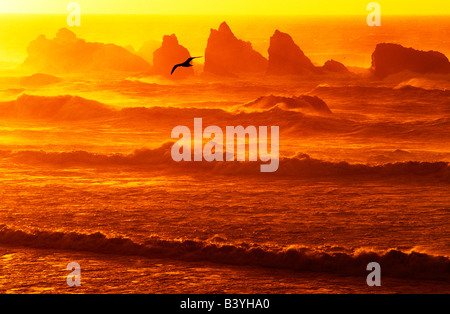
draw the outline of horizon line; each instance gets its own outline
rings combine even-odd
[[[233,13],[227,14],[223,13],[219,14],[213,13],[94,13],[91,12],[87,13],[82,13],[82,15],[105,15],[144,16],[260,16],[271,17],[280,16],[284,17],[288,16],[295,17],[301,16],[324,17],[337,17],[360,16],[367,16],[367,13],[357,13],[337,14],[329,13],[313,14],[307,13],[301,14],[279,13],[271,14],[249,13],[251,14],[243,13]],[[450,16],[450,13],[416,13],[412,14],[390,13],[384,13],[383,16],[398,17],[417,17],[417,16],[421,17],[446,16]],[[65,12],[0,12],[0,15],[66,15],[70,13],[69,11]]]

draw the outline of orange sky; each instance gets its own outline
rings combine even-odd
[[[162,0],[130,0],[124,1],[102,0],[79,0],[75,1],[81,5],[82,13],[105,14],[116,14],[120,13],[133,14],[260,14],[325,15],[366,14],[366,7],[371,0],[286,0],[279,1],[269,0]],[[425,1],[399,0],[377,0],[382,9],[382,14],[402,15],[417,14],[450,14],[450,0],[429,0]],[[70,0],[0,0],[0,13],[67,13],[66,7]]]

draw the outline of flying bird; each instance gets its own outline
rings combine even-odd
[[[172,69],[171,74],[172,75],[176,69],[177,68],[181,66],[182,67],[192,67],[191,61],[196,58],[202,58],[200,57],[191,57],[189,58],[184,62],[180,64],[175,65]]]

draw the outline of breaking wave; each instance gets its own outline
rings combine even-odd
[[[335,135],[368,139],[400,138],[404,140],[434,141],[438,138],[445,140],[449,138],[450,119],[446,116],[422,120],[390,121],[358,121],[334,114],[321,98],[303,95],[288,97],[271,95],[259,97],[250,103],[224,108],[162,107],[158,106],[140,107],[132,107],[117,109],[99,102],[72,95],[52,96],[38,96],[23,94],[15,100],[6,102],[0,102],[0,118],[11,119],[37,120],[66,125],[68,122],[79,123],[86,121],[94,121],[109,129],[122,129],[157,130],[165,134],[169,134],[174,125],[192,125],[194,117],[202,117],[205,125],[216,125],[220,126],[231,125],[278,125],[282,131],[284,137],[295,138]],[[426,108],[418,109],[407,107],[412,112],[450,112],[447,97],[440,97],[434,109]],[[333,96],[342,93],[348,96],[354,94],[353,87],[338,88],[321,87],[317,90],[331,89]],[[394,89],[368,87],[372,92],[386,89],[398,94]],[[441,91],[423,91],[428,92],[445,93]]]
[[[397,277],[408,279],[429,279],[446,281],[450,280],[450,258],[443,256],[430,255],[413,251],[405,252],[394,249],[383,252],[376,252],[368,250],[358,250],[352,253],[326,253],[308,248],[294,247],[288,247],[276,249],[248,243],[228,244],[197,240],[165,239],[155,236],[150,237],[143,243],[138,243],[128,238],[120,237],[109,237],[99,232],[88,234],[73,232],[33,231],[29,232],[13,229],[5,225],[0,225],[0,241],[2,245],[30,247],[40,249],[49,249],[83,251],[104,254],[112,254],[130,256],[138,256],[148,258],[167,258],[186,261],[201,261],[222,264],[278,268],[299,271],[327,272],[348,275],[367,276],[366,265],[371,262],[377,262],[381,265],[384,276]]]
[[[309,96],[305,95],[290,97],[286,97],[270,95],[268,96],[263,96],[258,98],[254,101],[248,103],[243,106],[246,110],[247,108],[258,109],[270,109],[276,106],[284,110],[291,110],[295,111],[300,110],[300,111],[305,110],[315,113],[328,114],[332,113],[328,106],[323,100],[316,96]]]
[[[56,121],[73,121],[100,118],[111,114],[115,111],[106,105],[96,101],[83,98],[78,96],[66,95],[47,97],[49,96],[39,96],[22,94],[15,100],[7,102],[0,102],[0,118],[28,119],[32,119]]]
[[[128,154],[101,154],[84,151],[62,152],[28,151],[1,151],[0,159],[5,161],[36,166],[101,168],[106,170],[111,169],[116,172],[118,166],[127,169],[150,171],[156,170],[171,173],[181,173],[195,175],[213,174],[220,175],[244,175],[259,176],[264,175],[277,177],[296,178],[327,178],[369,180],[376,180],[389,178],[406,179],[415,179],[421,181],[434,181],[444,183],[450,183],[450,164],[446,162],[431,162],[409,161],[383,164],[379,165],[359,164],[354,164],[346,162],[331,162],[313,158],[305,154],[298,154],[293,157],[284,157],[280,158],[278,171],[271,173],[260,173],[261,162],[205,162],[176,162],[172,160],[171,154],[172,142],[167,142],[160,147],[153,149],[140,149]]]
[[[365,98],[374,97],[378,98],[389,97],[444,97],[450,97],[450,90],[443,86],[441,90],[436,88],[432,89],[427,86],[423,86],[413,83],[420,81],[416,79],[417,80],[410,80],[401,83],[393,87],[383,86],[362,86],[358,85],[350,86],[336,86],[320,85],[313,89],[309,94],[328,95],[328,96],[348,98],[349,97],[360,97]]]

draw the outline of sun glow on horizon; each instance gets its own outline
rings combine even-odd
[[[144,0],[112,1],[108,0],[78,0],[83,13],[90,14],[234,14],[257,15],[360,15],[367,14],[366,6],[372,0],[348,0],[344,1],[306,0],[286,0],[281,3],[273,0],[248,0],[244,1],[238,0],[221,1],[217,0],[193,0],[189,1],[181,0],[150,1]],[[445,15],[450,14],[450,2],[446,0],[412,1],[403,0],[393,1],[379,0],[377,2],[381,5],[383,14],[390,15]],[[62,14],[67,13],[67,5],[71,0],[42,0],[38,1],[32,0],[0,0],[0,13],[19,13]]]

